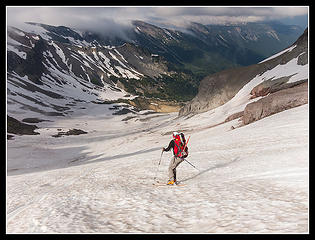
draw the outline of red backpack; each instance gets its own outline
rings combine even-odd
[[[173,133],[173,137],[175,145],[174,146],[174,155],[177,157],[183,157],[188,156],[188,149],[186,145],[186,141],[183,133]],[[185,150],[184,148],[185,146]]]

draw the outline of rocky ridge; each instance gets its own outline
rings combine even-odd
[[[277,77],[275,68],[292,64],[296,58],[296,64],[288,67],[291,71],[295,67],[307,66],[308,62],[308,28],[304,32],[294,44],[280,53],[261,62],[247,67],[236,68],[223,71],[206,77],[201,82],[197,96],[182,108],[179,112],[180,116],[199,113],[211,110],[226,103],[234,97],[245,85],[261,76],[268,76],[268,72],[275,71],[272,77],[265,78],[258,82],[250,91],[248,100],[254,99],[258,97],[266,98],[266,100],[260,99],[256,104],[252,103],[254,107],[249,107],[244,111],[244,115],[250,115],[251,109],[257,108],[260,104],[264,104],[264,109],[270,109],[267,111],[260,108],[259,112],[263,111],[267,113],[259,116],[264,117],[270,114],[301,104],[307,103],[307,92],[305,86],[307,90],[307,80],[308,82],[307,72],[299,79],[292,81],[290,79],[297,75],[298,71],[282,77]],[[258,121],[259,117],[244,116],[244,125],[252,121],[248,119],[254,119]],[[301,95],[293,95],[292,91],[300,92]],[[282,106],[273,108],[273,104]],[[291,104],[291,102],[299,102],[296,104]],[[294,98],[302,98],[300,101]],[[280,94],[270,95],[277,92]],[[242,116],[239,113],[238,117]]]

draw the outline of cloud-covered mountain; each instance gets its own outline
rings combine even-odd
[[[71,107],[77,101],[99,101],[140,96],[167,100],[186,101],[191,99],[196,95],[200,79],[206,74],[237,66],[244,65],[262,60],[274,50],[261,45],[269,39],[268,45],[274,45],[276,49],[289,43],[301,29],[295,26],[276,25],[279,27],[263,24],[248,24],[240,26],[211,26],[194,23],[184,31],[173,30],[159,27],[140,21],[132,21],[132,27],[122,30],[119,37],[116,33],[112,36],[99,34],[92,31],[80,31],[62,26],[53,26],[36,23],[26,23],[21,28],[8,27],[7,40],[7,79],[9,112],[17,112],[28,109],[41,114],[63,115],[72,111]]]

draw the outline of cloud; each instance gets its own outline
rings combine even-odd
[[[184,26],[192,22],[197,22],[205,24],[217,24],[245,22],[254,22],[266,20],[277,20],[288,17],[292,17],[304,15],[308,14],[308,7],[301,7],[295,6],[293,7],[195,7],[167,8],[169,9],[157,8],[155,9],[155,13],[160,16],[166,16],[159,22],[168,22],[175,25],[180,26]]]
[[[128,40],[126,34],[126,30],[130,29],[131,25],[131,20],[127,18],[132,15],[130,9],[113,8],[77,7],[13,7],[7,9],[7,25],[12,26],[21,27],[21,29],[25,28],[24,22],[34,22],[57,26],[65,26],[83,31],[95,32],[97,33],[111,38],[118,37]]]
[[[94,7],[13,7],[7,6],[7,21],[8,25],[18,26],[21,22],[25,22],[29,21],[43,23],[57,26],[61,25],[76,28],[80,30],[85,30],[96,31],[105,34],[122,34],[130,26],[132,20],[142,20],[159,26],[184,27],[191,22],[199,22],[205,24],[222,24],[228,22],[250,22],[266,20],[272,20],[303,15],[308,14],[308,7],[303,6],[285,7],[196,7],[192,6],[188,7]]]

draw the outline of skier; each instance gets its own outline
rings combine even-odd
[[[173,132],[173,138],[170,142],[167,148],[162,147],[162,151],[169,151],[172,147],[174,156],[171,159],[168,171],[169,176],[169,180],[167,184],[170,185],[177,184],[176,179],[176,168],[180,163],[184,161],[184,160],[188,155],[188,148],[186,145],[186,141],[183,133]]]

